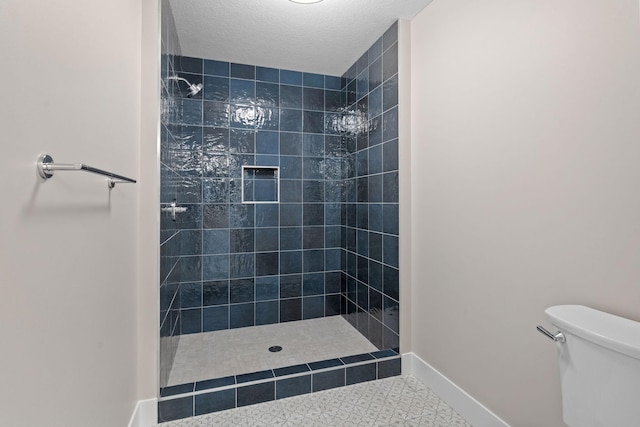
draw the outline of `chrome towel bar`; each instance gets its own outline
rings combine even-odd
[[[109,177],[107,183],[109,188],[114,188],[116,183],[135,183],[138,181],[127,177],[79,163],[69,164],[56,164],[51,156],[47,154],[43,154],[38,157],[37,164],[38,175],[44,179],[48,179],[52,177],[55,171],[85,171]]]

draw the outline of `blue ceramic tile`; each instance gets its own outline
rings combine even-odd
[[[382,232],[383,228],[383,224],[382,205],[380,204],[369,204],[368,208],[369,212],[369,229],[372,231],[377,231]]]
[[[239,328],[243,327],[254,326],[254,303],[247,303],[245,304],[230,305],[230,328]]]
[[[361,177],[356,180],[356,184],[357,200],[360,203],[366,203],[368,200],[368,177]]]
[[[324,273],[315,273],[311,274],[303,274],[303,296],[319,295],[324,293]]]
[[[168,149],[173,150],[198,150],[202,146],[203,130],[201,126],[181,125],[174,125],[171,130],[173,138],[169,143]]]
[[[264,253],[256,253],[255,258],[255,272],[256,276],[262,276],[277,275],[279,270],[278,257],[278,252],[268,252]]]
[[[302,86],[302,73],[294,71],[286,70],[280,70],[280,83],[283,84],[295,85]]]
[[[259,67],[259,65],[256,69],[256,80],[263,81],[279,83],[279,70],[274,68]]]
[[[303,129],[302,110],[296,109],[286,109],[280,108],[280,131],[297,132],[302,132]]]
[[[383,201],[383,175],[374,175],[369,177],[368,184],[368,201],[372,203],[379,203]]]
[[[204,76],[204,94],[203,96],[205,100],[223,102],[229,102],[229,88],[230,86],[228,78],[224,77]]]
[[[296,250],[302,248],[302,227],[284,227],[280,229],[280,244],[281,250]],[[301,223],[301,214],[300,216],[300,225]]]
[[[382,305],[383,297],[381,293],[374,289],[370,287],[369,296],[369,313],[376,319],[380,321],[382,320]]]
[[[180,242],[180,248],[179,255],[200,255],[202,252],[202,234],[200,230],[182,230],[179,236]]]
[[[398,172],[388,172],[383,175],[383,201],[389,203],[398,203],[399,198],[398,193]]]
[[[254,80],[256,77],[256,73],[255,66],[243,64],[231,63],[231,77]]]
[[[324,129],[324,113],[317,111],[311,111],[305,110],[303,113],[303,128],[304,132],[311,133],[323,133]]]
[[[399,335],[396,333],[385,327],[383,333],[383,348],[390,348],[396,350],[394,351],[399,351]]]
[[[255,230],[255,249],[257,252],[276,251],[279,249],[279,232],[278,228],[260,228]]]
[[[310,180],[314,179],[317,180],[323,180],[323,158],[307,157],[303,157],[303,178]],[[322,197],[323,193],[319,196]],[[322,199],[317,201],[323,201]]]
[[[311,374],[303,376],[280,380],[276,380],[276,399],[280,399],[299,395],[311,393]]]
[[[254,272],[255,256],[252,252],[248,254],[235,254],[229,255],[229,278],[245,278],[253,276]]]
[[[245,228],[254,226],[254,205],[248,204],[232,204],[229,206],[230,210],[230,226],[233,228]]]
[[[275,227],[279,226],[279,206],[276,204],[260,204],[255,206],[255,227]]]
[[[399,356],[398,355],[398,353],[390,349],[387,349],[383,350],[371,353],[371,355],[378,359],[389,357]]]
[[[290,299],[280,300],[280,321],[283,322],[302,320],[302,298],[294,298]]]
[[[204,203],[229,203],[229,179],[203,179],[202,186],[203,184],[203,199]]]
[[[385,81],[383,85],[383,107],[384,111],[385,111],[398,105],[398,76],[396,75],[389,79]]]
[[[398,237],[385,235],[383,238],[383,259],[384,263],[397,268],[399,267],[398,246]]]
[[[398,109],[399,108],[395,107],[389,110],[388,110],[383,113],[383,141],[387,141],[398,138]]]
[[[194,415],[198,416],[201,415],[224,410],[234,408],[235,406],[235,389],[229,389],[210,393],[199,394],[195,396],[195,411]]]
[[[346,357],[342,357],[341,359],[343,363],[348,365],[349,364],[365,361],[370,360],[374,360],[374,358],[371,354],[367,353],[356,355]]]
[[[304,110],[324,111],[324,89],[309,88],[305,87],[303,90],[303,106]]]
[[[256,127],[257,121],[256,108],[251,105],[246,105],[248,101],[242,104],[231,104],[229,107],[229,120],[231,128],[237,128],[252,129]]]
[[[298,226],[302,225],[302,205],[298,203],[284,203],[280,205],[280,226]],[[294,247],[289,248],[292,249],[299,249]]]
[[[256,153],[265,154],[279,154],[279,136],[278,132],[266,131],[259,131],[256,135]]]
[[[396,359],[378,362],[378,379],[382,379],[401,375],[401,358]]]
[[[342,110],[341,99],[341,92],[336,90],[326,90],[324,93],[325,98],[324,101],[324,107],[326,111],[331,112],[339,112]]]
[[[336,358],[337,359],[332,359],[321,361],[309,363],[308,366],[313,370],[318,370],[323,369],[340,366],[344,365],[342,361],[340,359]],[[314,391],[318,391],[316,390],[314,389]],[[344,375],[344,370],[343,373]]]
[[[275,131],[279,130],[279,109],[277,105],[266,105],[262,104],[257,106],[255,110],[256,116],[255,123],[256,129],[261,130],[270,130]]]
[[[267,370],[245,374],[240,375],[236,375],[236,380],[237,384],[255,381],[265,379],[274,378],[273,370]]]
[[[341,227],[337,226],[330,226],[325,228],[325,246],[328,248],[337,247],[341,247]]]
[[[383,265],[373,260],[369,260],[368,267],[369,275],[368,273],[369,279],[368,284],[373,288],[382,291],[383,287]]]
[[[202,209],[203,224],[203,228],[207,229],[218,228],[229,228],[229,205],[204,205]]]
[[[229,69],[231,65],[227,62],[218,61],[212,60],[204,60],[204,74],[210,75],[223,76],[228,77],[230,74]]]
[[[369,149],[368,154],[368,170],[370,174],[377,174],[383,172],[383,148],[380,144]]]
[[[198,333],[202,332],[202,324],[201,326],[202,318],[202,311],[200,307],[196,309],[189,309],[181,310],[180,314],[181,320],[181,334],[187,334]]]
[[[342,89],[342,85],[341,78],[337,76],[332,76],[326,75],[325,78],[325,88],[327,89],[334,90],[338,90],[338,91]]]
[[[369,146],[373,146],[379,144],[383,142],[383,127],[382,122],[383,116],[379,116],[374,118],[369,121]]]
[[[304,227],[303,232],[303,249],[311,249],[324,248],[324,227]]]
[[[302,179],[302,157],[294,156],[283,156],[280,160],[280,170],[282,179]],[[283,194],[287,192],[282,191]]]
[[[267,300],[278,299],[279,295],[279,277],[258,277],[255,279],[256,293],[256,301],[263,301]]]
[[[279,88],[278,84],[257,82],[255,88],[255,99],[257,105],[278,107],[280,105],[279,92]]]
[[[399,219],[398,204],[384,204],[383,207],[383,232],[390,234],[398,235],[399,231]]]
[[[235,154],[249,154],[255,152],[255,131],[251,131],[236,129],[231,129],[230,134],[229,148],[229,152]]]
[[[225,280],[220,281],[208,281],[203,283],[203,306],[208,306],[224,304],[229,304],[229,283]]]
[[[176,56],[176,70],[183,72],[187,72],[199,74],[202,74],[203,70],[203,59],[191,57],[181,56]]]
[[[337,271],[329,272],[325,273],[325,294],[338,293],[341,291],[341,272]],[[340,250],[335,250],[338,251]]]
[[[314,203],[320,203],[324,202],[324,182],[319,180],[305,180],[303,183],[303,199],[305,204]],[[314,162],[305,160],[303,163],[305,170],[305,175],[307,172],[307,167],[313,170]],[[309,176],[315,176],[310,171]],[[319,210],[323,212],[323,208]]]
[[[254,299],[255,291],[254,278],[246,279],[231,280],[229,284],[230,290],[230,303],[234,304],[235,303],[252,302]]]
[[[280,253],[280,274],[293,274],[302,272],[302,253],[299,251],[284,251]],[[281,297],[285,297],[282,294]],[[281,285],[282,288],[282,282]]]
[[[302,101],[302,87],[297,86],[280,85],[280,107],[284,108],[288,108],[301,109],[303,104]]]
[[[324,316],[324,296],[316,296],[312,297],[307,297],[303,298],[303,319],[308,319],[319,318]]]
[[[310,371],[310,369],[307,364],[301,364],[299,365],[295,365],[282,368],[274,369],[273,371],[277,378],[278,377],[283,376]]]
[[[229,126],[230,114],[230,107],[228,103],[204,101],[202,102],[203,116],[199,121],[205,126],[225,127]]]
[[[302,155],[302,134],[298,133],[280,132],[280,154],[283,155],[290,156],[288,155],[297,156]]]
[[[270,401],[275,399],[275,381],[259,384],[243,387],[239,387],[237,390],[237,406],[239,407]]]
[[[189,383],[161,388],[160,393],[160,397],[165,397],[177,395],[179,394],[190,393],[194,391],[194,383]]]
[[[273,324],[278,323],[279,319],[279,301],[272,301],[260,302],[256,303],[256,317],[255,321],[256,325],[262,325]]]
[[[202,163],[203,175],[206,177],[229,177],[229,156],[226,154],[215,154],[203,152],[202,157]]]
[[[346,368],[346,385],[350,385],[363,382],[376,380],[376,364],[374,363],[364,365],[351,367]]]
[[[325,296],[325,316],[330,316],[337,315],[341,314],[341,297],[338,293],[333,295],[329,295]]]
[[[252,154],[230,154],[229,157],[229,175],[234,178],[242,178],[242,166],[254,166],[255,160],[255,156]]]
[[[368,69],[363,70],[358,76],[356,80],[356,99],[359,100],[367,95],[369,91],[369,74]]]
[[[392,298],[384,297],[383,304],[383,324],[393,331],[399,334],[399,306],[398,302],[391,299]]]
[[[383,82],[383,57],[379,57],[377,60],[373,61],[369,68],[369,90],[373,91],[373,89],[378,88]],[[374,114],[369,117],[374,117],[378,114]]]
[[[225,305],[221,306],[203,307],[202,314],[203,332],[206,332],[229,329],[229,306]]]
[[[324,88],[324,75],[311,73],[304,73],[303,76],[303,84],[307,87]]]
[[[304,134],[303,143],[303,156],[308,157],[324,157],[324,136],[320,134]],[[305,157],[305,161],[307,160]]]
[[[366,335],[367,338],[377,349],[384,348],[383,341],[383,333],[386,328],[373,316],[369,316],[369,327]]]
[[[208,380],[196,382],[195,386],[195,390],[198,391],[210,389],[227,386],[235,384],[235,376],[229,376],[225,377]]]
[[[396,300],[399,300],[399,277],[398,270],[392,267],[384,266],[383,273],[383,293],[388,296]]]
[[[254,229],[244,228],[246,229],[230,229],[230,253],[254,252]]]
[[[210,255],[208,256],[203,256],[203,279],[208,281],[212,280],[229,279],[229,255]]]
[[[383,165],[383,169],[385,172],[390,171],[398,170],[398,139],[384,143],[383,148],[383,157],[384,161]]]
[[[297,274],[293,275],[281,276],[280,281],[280,298],[287,298],[298,297],[302,295],[302,276]]]
[[[367,283],[369,279],[368,276],[369,271],[368,268],[368,260],[365,255],[357,255],[357,279],[363,283]],[[367,286],[363,284],[358,284],[358,293],[357,302],[362,309],[367,309],[366,303],[367,297],[366,295],[360,295],[360,291],[362,291],[361,286]],[[366,252],[365,250],[361,252]]]
[[[368,175],[368,152],[365,148],[365,150],[359,151],[356,155],[356,172],[357,176],[363,176]]]
[[[398,46],[395,42],[391,47],[384,52],[383,57],[383,80],[385,81],[389,79],[398,72]]]
[[[324,270],[324,250],[303,250],[303,272],[318,272]]]
[[[341,225],[341,206],[337,203],[325,203],[324,210],[325,210],[324,217],[325,221],[325,225],[329,226],[330,225]],[[325,194],[327,191],[327,185],[325,185]]]
[[[383,35],[383,49],[386,50],[395,43],[398,39],[398,22],[396,21],[387,29]]]
[[[193,415],[193,396],[186,397],[162,401],[158,401],[158,422],[165,422],[190,417]]]
[[[312,381],[313,381],[313,392],[325,390],[333,388],[345,386],[345,368],[324,372],[314,373]]]
[[[375,60],[382,54],[383,50],[383,38],[381,37],[375,42],[374,42],[372,46],[369,49],[368,53],[369,63],[371,63]]]
[[[202,283],[183,283],[180,287],[180,308],[189,308],[198,307],[202,306]]]
[[[196,281],[201,279],[202,269],[202,257],[198,256],[189,256],[183,257],[181,259],[180,271],[181,281]]]

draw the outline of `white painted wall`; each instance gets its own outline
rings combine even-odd
[[[436,0],[411,21],[412,295],[412,350],[514,427],[562,426],[559,383],[554,345],[535,331],[536,324],[545,324],[543,309],[554,304],[580,303],[640,321],[640,26],[637,0],[585,1]]]
[[[138,259],[139,186],[120,184],[109,193],[104,178],[81,172],[58,173],[47,183],[36,177],[35,161],[39,153],[48,152],[59,162],[82,162],[136,178],[140,176],[138,153],[141,127],[141,2],[134,0],[60,1],[4,0],[0,4],[0,79],[4,87],[0,111],[1,146],[0,167],[0,194],[2,198],[0,229],[0,318],[3,332],[1,357],[0,426],[126,426],[138,397],[136,371],[136,307]]]

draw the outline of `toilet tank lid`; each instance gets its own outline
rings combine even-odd
[[[562,331],[570,333],[597,344],[640,360],[640,322],[635,321],[580,305],[560,305],[547,308],[545,312],[553,325]]]

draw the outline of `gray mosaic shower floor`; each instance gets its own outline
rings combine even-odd
[[[377,351],[374,346],[340,315],[322,318],[196,334],[181,336],[168,382],[168,386],[295,365],[340,357]],[[276,345],[284,347],[282,351],[275,353],[269,352],[268,348]]]
[[[161,424],[162,427],[252,426],[401,426],[450,427],[470,427],[472,426],[428,388],[412,376],[401,376],[344,387],[215,413]]]

